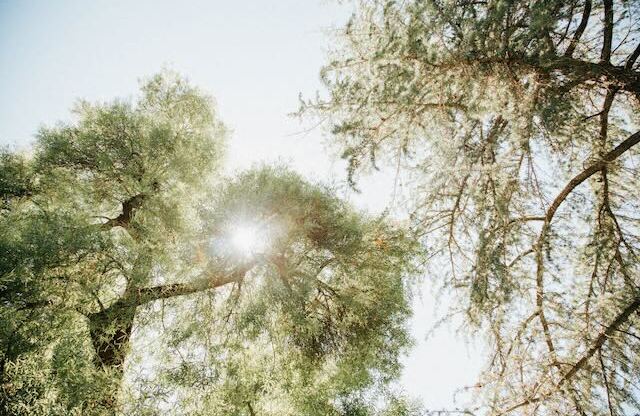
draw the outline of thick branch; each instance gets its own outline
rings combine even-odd
[[[209,274],[204,276],[193,283],[178,283],[146,288],[142,288],[138,289],[135,295],[135,302],[137,306],[159,299],[164,299],[191,294],[223,286],[227,284],[241,281],[249,270],[256,264],[250,263],[229,273],[223,275]]]
[[[550,76],[555,71],[559,71],[571,81],[575,83],[583,83],[589,81],[597,82],[601,83],[605,81],[618,87],[622,90],[628,92],[635,94],[640,94],[640,73],[624,66],[615,66],[608,63],[596,63],[563,56],[548,60],[542,60],[538,58],[525,57],[521,56],[507,61],[499,60],[503,63],[516,65],[521,64],[529,67],[533,70]]]
[[[633,66],[640,55],[640,42],[636,47],[634,51],[629,57],[627,60],[624,68],[628,70],[632,69]]]
[[[591,12],[591,6],[592,8],[591,0],[586,0],[585,3],[583,13],[581,20],[571,41],[569,46],[565,52],[565,57],[572,57],[572,56],[579,41],[587,26],[588,22]]]
[[[250,401],[246,401],[247,406],[250,414],[250,416],[255,416],[256,414],[252,406]]]
[[[612,43],[613,33],[613,0],[604,0],[604,19],[603,40],[603,44],[601,54],[601,62],[608,64],[610,63]]]
[[[120,299],[107,308],[95,313],[87,315],[89,322],[90,335],[95,349],[96,354],[94,358],[94,362],[97,368],[104,366],[116,370],[122,375],[122,368],[126,355],[134,319],[136,306],[124,299]]]
[[[545,215],[546,220],[541,237],[543,237],[558,208],[575,188],[587,179],[605,167],[609,163],[615,160],[624,153],[640,141],[640,130],[626,139],[615,148],[606,154],[599,160],[584,170],[573,178],[569,182],[556,197],[547,211]]]
[[[119,226],[126,228],[128,227],[134,215],[136,210],[141,207],[146,195],[141,193],[134,196],[126,200],[122,204],[122,213],[118,217],[110,219],[105,223],[101,225],[104,229],[108,229]]]

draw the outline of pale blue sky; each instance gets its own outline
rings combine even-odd
[[[318,74],[331,43],[325,31],[344,22],[351,12],[351,5],[313,0],[175,1],[14,1],[0,0],[0,144],[27,148],[39,126],[69,119],[69,110],[76,99],[101,100],[133,96],[137,91],[139,79],[157,72],[164,66],[179,71],[216,98],[221,118],[233,131],[229,144],[229,170],[241,169],[257,162],[282,160],[309,177],[333,182],[344,179],[343,165],[324,151],[322,130],[317,129],[305,134],[295,134],[306,128],[287,114],[297,109],[299,92],[311,96],[321,87]],[[401,383],[406,392],[420,398],[430,408],[452,407],[454,389],[473,383],[478,365],[466,346],[446,328],[425,341],[425,335],[433,320],[433,298],[425,289],[422,302],[418,299],[411,330],[418,343],[406,361]],[[348,196],[358,205],[371,211],[380,211],[389,201],[392,181],[390,172],[384,172],[365,182],[362,194]]]

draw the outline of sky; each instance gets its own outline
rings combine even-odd
[[[180,1],[88,1],[0,0],[0,145],[27,151],[39,127],[71,120],[70,110],[76,100],[107,101],[117,97],[134,99],[140,80],[166,68],[178,71],[215,98],[220,116],[231,132],[228,147],[227,172],[238,171],[258,163],[285,163],[308,178],[338,185],[346,179],[344,165],[326,145],[326,132],[289,115],[298,109],[299,94],[310,98],[323,89],[318,75],[331,47],[329,32],[345,22],[354,7],[348,2],[308,0]],[[479,368],[479,346],[470,346],[449,327],[441,328],[427,339],[427,332],[435,322],[434,305],[440,300],[441,308],[446,306],[446,300],[436,299],[425,276],[425,283],[415,300],[411,331],[416,341],[415,347],[405,359],[400,385],[406,393],[421,400],[429,409],[456,408],[453,398],[456,389],[473,384]],[[342,193],[360,208],[374,213],[382,211],[391,201],[393,172],[383,171],[361,183],[361,194]]]

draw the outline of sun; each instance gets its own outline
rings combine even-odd
[[[231,241],[235,249],[242,254],[246,256],[254,255],[260,252],[264,249],[265,241],[264,236],[263,236],[259,227],[247,224],[236,224],[231,231]]]

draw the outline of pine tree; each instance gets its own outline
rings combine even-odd
[[[484,414],[626,414],[640,410],[640,315],[640,221],[639,130],[640,73],[637,60],[640,53],[640,5],[633,1],[412,0],[408,1],[363,1],[338,37],[329,63],[321,70],[328,96],[302,102],[301,113],[330,120],[331,139],[348,162],[348,178],[355,187],[359,176],[382,162],[394,165],[412,198],[408,203],[416,228],[432,256],[431,272],[456,298],[452,313],[464,312],[468,329],[484,335],[491,349],[475,390],[478,398],[475,406]]]

